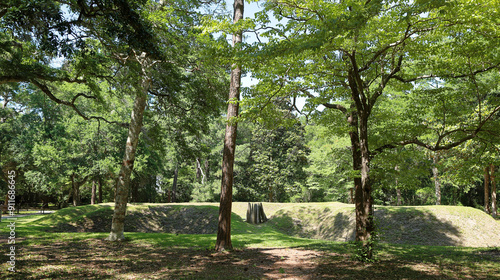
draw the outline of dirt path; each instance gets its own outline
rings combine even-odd
[[[298,280],[307,279],[315,279],[318,273],[316,272],[318,258],[322,256],[320,252],[310,250],[288,249],[261,249],[260,252],[269,256],[267,258],[277,260],[267,266],[268,272],[264,274],[268,279],[286,279],[290,280],[294,279]]]

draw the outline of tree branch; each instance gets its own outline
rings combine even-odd
[[[384,145],[374,150],[369,156],[373,156],[387,149],[393,149],[399,146],[404,146],[408,145],[413,144],[420,146],[432,151],[447,150],[451,149],[460,145],[465,142],[474,138],[481,132],[484,125],[496,114],[500,111],[500,106],[498,106],[483,120],[482,120],[474,130],[461,129],[457,129],[449,131],[439,135],[435,145],[431,145],[423,142],[416,138],[412,139]],[[452,134],[458,132],[471,133],[467,135],[456,141],[443,146],[440,145],[440,144],[444,138]]]
[[[347,109],[343,106],[339,104],[323,103],[320,104],[324,106],[326,106],[325,107],[338,110],[345,114],[347,114]],[[299,90],[310,98],[318,98],[306,90],[304,89],[299,89]]]
[[[470,77],[499,67],[500,63],[495,64],[489,67],[477,70],[473,72],[467,74],[453,75],[434,75],[436,74],[425,75],[409,79],[405,79],[399,76],[395,75],[392,77],[400,81],[405,83],[412,82],[419,80],[420,80],[439,77],[446,78],[454,78],[452,79]]]
[[[77,94],[72,100],[71,102],[66,101],[58,98],[52,93],[48,86],[37,81],[35,80],[31,81],[31,83],[36,86],[50,98],[50,99],[58,104],[64,105],[70,107],[80,116],[85,120],[101,120],[107,122],[105,123],[113,124],[117,125],[121,127],[128,128],[130,124],[113,121],[110,121],[102,117],[92,116],[87,116],[80,111],[74,103],[78,97],[83,96],[89,98],[96,99],[96,97],[86,95],[82,93]]]

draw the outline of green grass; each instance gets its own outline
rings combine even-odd
[[[500,279],[500,248],[478,248],[443,246],[422,246],[398,244],[377,244],[377,263],[364,265],[349,258],[355,247],[350,243],[303,238],[287,234],[287,230],[293,225],[284,213],[298,215],[316,224],[322,218],[334,218],[350,211],[352,207],[344,204],[284,204],[264,205],[267,215],[276,214],[275,221],[257,225],[248,224],[244,220],[247,205],[242,203],[233,208],[232,223],[232,240],[235,251],[228,255],[212,255],[217,234],[183,234],[126,232],[126,242],[112,243],[102,241],[109,233],[55,232],[46,231],[57,223],[75,223],[87,216],[109,214],[109,205],[85,206],[60,210],[53,214],[28,216],[16,219],[16,239],[18,248],[19,272],[15,279],[203,279],[270,279],[268,271],[300,279],[314,279],[312,275],[321,275],[327,279],[337,278],[350,279]],[[272,257],[266,253],[266,248],[278,248],[320,251],[321,257],[314,258],[314,267],[299,271],[281,264],[286,258]],[[436,210],[431,207],[408,207],[392,208],[384,208],[389,213],[395,215],[410,215],[428,219]],[[478,214],[475,209],[441,207],[447,215],[461,215],[467,218]],[[201,211],[215,211],[215,204],[197,204],[196,206],[174,205],[173,209],[178,210],[184,207],[195,207]],[[0,280],[13,275],[2,274],[8,268],[4,254],[0,259]],[[140,211],[152,206],[148,204],[133,204],[128,212]],[[2,220],[0,232],[3,238],[7,234],[6,221]],[[303,274],[311,275],[307,278]]]

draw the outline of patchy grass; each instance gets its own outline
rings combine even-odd
[[[245,224],[246,204],[232,208],[239,212],[232,215],[232,239],[235,251],[214,253],[216,234],[190,234],[135,232],[126,232],[127,240],[123,242],[109,242],[103,241],[109,232],[54,232],[54,225],[62,222],[82,225],[100,215],[108,215],[109,205],[89,206],[65,209],[50,215],[27,216],[16,220],[16,274],[8,273],[5,253],[0,254],[0,279],[299,279],[500,279],[500,248],[476,248],[441,246],[420,246],[400,244],[379,244],[378,249],[378,263],[365,264],[354,261],[350,258],[353,244],[349,243],[303,238],[286,234],[291,224],[285,219],[278,219],[281,208],[284,213],[294,207],[295,215],[302,212],[304,218],[317,222],[317,215],[334,218],[350,212],[348,204],[330,204],[296,205],[263,205],[268,216],[274,215],[273,222],[257,225]],[[171,215],[194,215],[193,222],[202,212],[208,215],[217,208],[209,204],[197,204],[196,206],[176,205],[172,208],[162,208],[157,214],[166,219]],[[386,215],[402,215],[419,214],[418,219],[434,215],[431,209],[423,210],[388,208]],[[152,210],[151,205],[142,204],[129,207],[129,214],[142,213],[147,216]],[[0,250],[8,252],[6,220],[1,223]],[[447,215],[476,216],[475,212],[468,209],[447,209]],[[328,214],[329,209],[335,209],[334,214]],[[339,220],[336,225],[344,225],[344,221]],[[197,224],[186,223],[192,228]],[[195,208],[188,211],[183,208]]]

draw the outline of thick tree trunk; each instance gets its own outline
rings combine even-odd
[[[436,205],[441,205],[441,183],[439,179],[439,172],[437,167],[439,159],[437,154],[434,154],[433,161],[433,165],[432,170],[434,179],[435,191],[436,201]]]
[[[493,217],[497,217],[497,209],[496,190],[496,184],[495,167],[492,163],[490,166],[490,173],[491,193],[491,201],[492,207],[491,212]]]
[[[359,126],[359,140],[361,167],[361,184],[357,193],[358,197],[356,199],[356,211],[360,214],[357,218],[357,225],[356,240],[361,242],[365,248],[365,251],[367,258],[372,259],[372,248],[369,243],[375,229],[374,220],[372,189],[372,184],[370,176],[370,156],[368,146],[368,116],[363,111],[360,115]]]
[[[94,205],[96,202],[96,184],[95,180],[92,181],[91,198],[91,205]]]
[[[231,235],[231,217],[232,199],[233,171],[237,130],[237,123],[236,118],[238,115],[241,77],[241,66],[236,64],[232,64],[229,98],[226,131],[225,133],[224,144],[222,170],[222,176],[219,215],[217,239],[215,250],[217,251],[232,250]],[[243,19],[244,5],[244,0],[234,0],[234,7],[233,22],[235,23]],[[242,42],[242,31],[233,34],[233,47]]]
[[[371,193],[371,184],[369,176],[369,159],[367,141],[367,127],[362,125],[358,126],[358,117],[356,112],[352,112],[348,118],[348,121],[351,127],[350,134],[353,163],[353,170],[361,173],[354,177],[355,204],[356,222],[356,241],[361,242],[367,250],[368,257],[371,258],[372,250],[367,244],[374,229],[373,222],[373,211]],[[365,137],[365,140],[360,140],[360,136]],[[359,131],[364,129],[364,133],[359,133]]]
[[[136,150],[142,126],[143,116],[146,104],[147,94],[147,90],[149,89],[150,79],[144,80],[143,85],[144,92],[138,93],[135,99],[129,127],[125,153],[123,161],[116,185],[115,206],[110,235],[105,239],[111,241],[124,240],[124,221],[126,213],[127,204],[129,196],[130,178],[133,168]]]
[[[490,180],[489,169],[490,169],[488,165],[484,170],[484,204],[485,212],[489,214],[491,213],[490,209],[489,200],[489,184]]]
[[[173,184],[172,187],[171,198],[171,202],[176,202],[176,191],[177,187],[178,173],[178,166],[176,165],[174,172]]]

